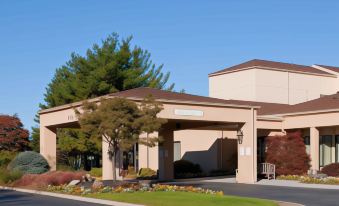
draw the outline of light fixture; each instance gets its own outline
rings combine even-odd
[[[244,137],[243,132],[243,131],[239,129],[238,131],[237,129],[237,135],[238,143],[241,144],[242,144],[243,140],[243,135]]]

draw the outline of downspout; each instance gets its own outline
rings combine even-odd
[[[256,138],[257,138],[256,135],[255,122],[256,124],[255,113],[255,109],[253,108],[251,108],[252,118],[252,131],[253,137],[252,141],[253,149],[252,154],[253,152],[252,158],[253,158],[252,162],[253,160],[253,169],[252,167],[253,171],[252,174],[254,182],[254,184],[257,180],[257,168],[256,155],[255,155],[257,151]]]
[[[222,171],[223,165],[223,135],[224,137],[223,132],[224,132],[222,129],[221,133],[222,131],[221,135],[222,134],[221,139],[221,143],[220,146],[221,144],[220,149],[220,168]]]
[[[289,74],[291,73],[287,72],[288,76],[288,83],[287,81],[288,85],[288,89],[287,87],[288,91],[288,104],[290,104],[290,75]]]

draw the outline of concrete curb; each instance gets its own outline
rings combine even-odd
[[[339,186],[337,185],[318,184],[314,184],[302,183],[298,181],[290,180],[262,180],[260,181],[255,183],[255,185],[273,186],[284,187],[300,188],[307,189],[314,189],[331,190],[339,190]]]
[[[143,205],[127,203],[120,202],[107,200],[104,200],[93,198],[84,197],[72,195],[62,194],[49,192],[34,190],[24,189],[12,187],[8,187],[0,186],[0,189],[6,190],[10,190],[20,192],[28,193],[32,194],[48,196],[60,198],[73,200],[91,203],[99,204],[103,205],[118,206],[143,206]]]
[[[304,205],[297,203],[289,202],[279,201],[275,201],[277,202],[279,206],[304,206]]]

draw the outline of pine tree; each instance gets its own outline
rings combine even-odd
[[[161,89],[172,90],[175,84],[166,85],[171,74],[162,72],[163,65],[157,66],[151,61],[151,56],[149,52],[136,46],[132,48],[131,44],[132,36],[126,39],[120,40],[118,34],[114,33],[106,38],[100,45],[94,44],[92,48],[88,50],[84,56],[73,53],[69,61],[64,65],[57,69],[52,80],[48,85],[44,97],[45,104],[40,104],[40,108],[44,109],[96,97],[119,91],[140,87],[149,87]],[[85,142],[85,135],[79,135],[75,136],[73,130],[58,130],[58,143],[73,141]],[[39,146],[39,127],[33,127],[32,140],[31,145],[34,150],[38,152]],[[72,151],[81,153],[93,148],[80,149],[76,146],[81,144],[73,143],[74,147]],[[63,150],[65,144],[61,144],[58,148]],[[38,125],[40,120],[37,117],[36,121]],[[70,152],[70,147],[65,150]],[[101,148],[97,147],[98,151]]]

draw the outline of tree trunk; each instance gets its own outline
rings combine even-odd
[[[147,168],[149,168],[149,135],[147,132],[147,141],[146,139],[147,143]]]
[[[115,152],[117,151],[113,152],[112,157],[112,162],[113,176],[113,181],[116,181],[117,180],[116,171],[116,156],[117,152]]]

